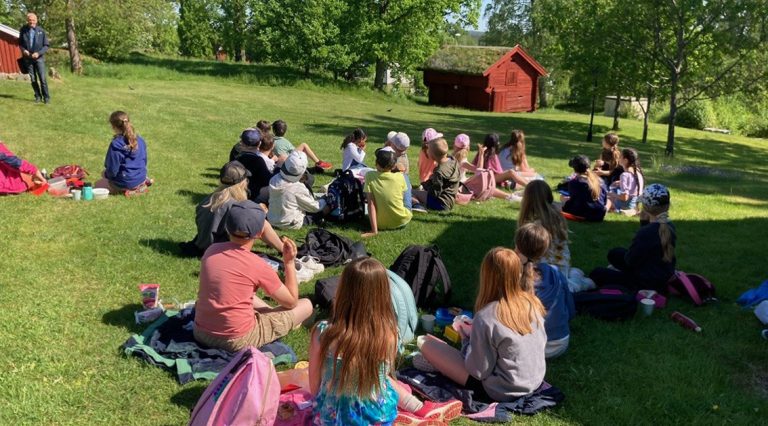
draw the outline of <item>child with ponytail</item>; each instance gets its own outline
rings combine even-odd
[[[606,206],[607,192],[605,184],[595,173],[589,170],[589,159],[583,155],[578,155],[569,161],[569,165],[574,169],[574,176],[567,182],[568,196],[562,196],[563,204],[562,211],[587,221],[595,222],[599,222],[603,220],[606,212]]]
[[[364,258],[352,262],[345,267],[341,275],[330,319],[318,323],[311,334],[309,376],[310,388],[315,397],[313,425],[435,424],[452,420],[460,414],[462,403],[456,400],[443,403],[421,402],[392,378],[398,346],[398,329],[390,294],[390,286],[386,270],[380,262],[372,258]]]
[[[543,260],[550,244],[550,233],[540,224],[534,222],[524,224],[517,229],[515,236],[515,251],[523,263],[523,281],[532,282],[537,296],[546,310],[544,321],[547,338],[545,353],[546,358],[552,358],[557,357],[565,353],[568,347],[570,334],[569,323],[575,314],[575,307],[573,297],[569,289],[567,278],[554,265],[550,265]]]
[[[131,195],[146,192],[148,186],[152,183],[152,179],[147,179],[147,151],[145,141],[135,131],[127,113],[120,111],[115,111],[110,115],[109,119],[114,135],[107,152],[105,160],[105,169],[103,173],[104,178],[97,183],[97,187],[108,188],[111,194],[120,194]]]
[[[638,197],[643,192],[644,178],[640,165],[638,154],[636,150],[629,148],[622,149],[620,163],[623,170],[618,180],[612,183],[608,194],[607,211],[619,213],[624,212],[629,215],[634,215],[636,211]]]
[[[619,142],[619,136],[614,133],[607,133],[602,140],[602,149],[600,159],[596,161],[593,171],[604,180],[605,184],[609,185],[617,180],[623,171],[620,161],[621,157],[621,151],[618,146]]]
[[[635,235],[629,248],[615,248],[609,251],[608,259],[613,268],[600,267],[593,270],[590,275],[597,285],[619,284],[634,290],[651,289],[658,291],[666,291],[667,283],[674,273],[676,265],[675,249],[676,241],[675,227],[669,219],[668,213],[670,205],[670,192],[666,187],[660,184],[652,184],[645,188],[639,200],[642,204],[643,213],[650,222],[643,224]]]
[[[425,359],[444,375],[463,387],[474,390],[476,399],[509,402],[535,391],[542,385],[546,369],[545,348],[547,337],[544,326],[545,308],[534,292],[532,280],[522,278],[523,268],[520,257],[512,250],[497,246],[487,253],[481,265],[479,289],[475,305],[475,315],[469,336],[463,336],[463,348],[461,352],[433,336],[429,336],[421,342],[420,349]]]
[[[524,191],[518,221],[518,228],[530,222],[537,222],[548,231],[550,238],[549,247],[541,260],[555,266],[567,277],[569,276],[571,255],[569,250],[568,231],[568,226],[566,221],[555,206],[551,188],[544,180],[535,180],[528,184]]]

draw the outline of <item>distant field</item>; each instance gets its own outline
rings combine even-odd
[[[190,300],[196,297],[199,260],[178,258],[176,244],[194,236],[194,205],[216,187],[218,172],[242,129],[261,119],[284,119],[289,125],[288,138],[295,143],[308,142],[324,159],[340,165],[340,139],[357,126],[369,132],[369,153],[382,144],[388,130],[406,131],[415,143],[424,127],[434,127],[451,138],[464,131],[477,143],[489,131],[499,132],[504,140],[514,127],[526,131],[529,161],[553,185],[569,172],[567,162],[576,152],[595,157],[600,150],[599,136],[607,131],[611,119],[596,116],[596,140],[584,143],[589,116],[553,110],[511,116],[431,107],[359,89],[346,89],[327,82],[304,83],[267,76],[253,77],[249,68],[238,68],[220,79],[195,70],[216,68],[205,63],[183,67],[173,63],[93,65],[89,75],[51,83],[52,105],[35,105],[29,83],[0,82],[0,137],[15,153],[46,169],[77,162],[98,176],[111,135],[107,119],[112,110],[125,109],[148,144],[150,173],[158,182],[145,197],[84,203],[34,196],[0,197],[0,343],[0,424],[184,424],[206,383],[178,386],[174,375],[120,355],[117,348],[140,327],[133,324],[133,311],[139,308],[138,283],[160,283],[162,299]],[[663,157],[665,127],[652,125],[648,145],[640,145],[640,122],[622,120],[622,145],[639,149],[648,182],[661,182],[672,188],[672,217],[678,228],[678,268],[706,275],[717,287],[722,303],[698,309],[677,300],[650,318],[615,324],[578,317],[572,324],[571,347],[566,355],[549,363],[546,380],[562,389],[567,398],[560,409],[518,421],[530,424],[763,424],[768,412],[767,342],[758,336],[760,327],[753,314],[734,305],[740,293],[766,279],[768,208],[768,141],[679,129],[675,160]],[[511,244],[519,207],[495,200],[456,208],[451,214],[417,215],[404,231],[386,232],[366,242],[368,250],[388,266],[407,244],[439,244],[455,287],[454,304],[472,306],[480,261],[489,247]],[[611,247],[628,244],[637,226],[636,220],[612,215],[602,225],[570,223],[573,265],[586,271],[606,263],[605,254]],[[666,318],[675,309],[694,317],[705,330],[699,336],[679,327]],[[285,339],[304,360],[307,354],[307,332],[299,329]],[[329,226],[332,231],[357,239],[367,226]],[[668,172],[686,166],[722,170],[720,175]],[[415,181],[417,146],[409,151]],[[307,230],[284,233],[302,241]],[[312,294],[313,282],[301,286],[302,295]],[[337,267],[321,276],[341,273]],[[275,81],[291,87],[270,87]],[[319,177],[318,186],[330,178]]]

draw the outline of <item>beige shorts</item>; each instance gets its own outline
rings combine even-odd
[[[288,334],[295,327],[293,314],[287,310],[275,310],[264,312],[254,311],[255,319],[256,323],[253,329],[241,337],[230,339],[213,336],[196,328],[194,330],[194,336],[197,341],[211,347],[217,348],[232,352],[238,351],[247,346],[253,346],[258,348]]]

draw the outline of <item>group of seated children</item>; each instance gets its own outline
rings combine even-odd
[[[609,132],[602,141],[603,148],[600,160],[596,161],[591,170],[589,160],[585,155],[577,155],[568,162],[574,173],[558,186],[562,195],[562,210],[569,219],[599,222],[604,219],[606,212],[622,213],[633,217],[637,212],[638,197],[643,193],[644,179],[637,151],[630,148],[619,150],[618,146],[619,140],[618,136]]]

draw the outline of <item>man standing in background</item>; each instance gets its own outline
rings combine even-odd
[[[30,77],[35,96],[36,104],[43,100],[47,105],[50,101],[47,82],[44,55],[49,47],[49,40],[44,30],[37,25],[38,18],[35,13],[31,12],[27,14],[27,25],[24,25],[19,31],[19,46],[26,66],[26,70]]]

